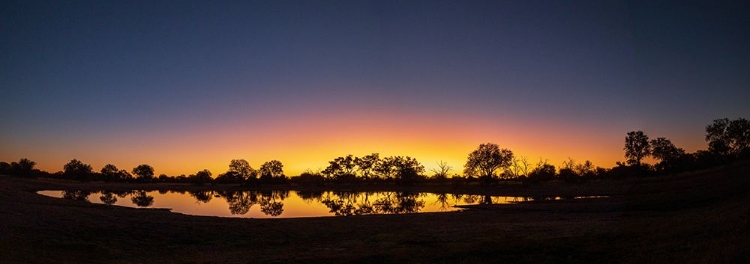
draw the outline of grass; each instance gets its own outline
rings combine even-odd
[[[40,189],[102,188],[101,183],[73,183],[39,179],[0,178],[0,263],[299,263],[318,262],[341,263],[385,263],[389,262],[438,263],[514,262],[535,263],[750,263],[749,204],[750,164],[745,163],[708,171],[666,177],[574,185],[548,184],[528,188],[518,187],[489,190],[463,190],[467,192],[494,192],[507,195],[611,195],[609,199],[563,201],[483,206],[463,212],[290,219],[246,219],[188,216],[162,210],[136,209],[51,198],[35,194]]]

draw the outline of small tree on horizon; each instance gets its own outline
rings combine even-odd
[[[641,167],[641,160],[646,156],[650,155],[651,151],[649,140],[648,136],[641,131],[632,131],[627,133],[625,140],[625,145],[624,149],[628,164],[633,165],[637,167]]]
[[[430,170],[434,173],[432,177],[433,179],[437,179],[442,180],[447,179],[449,173],[452,169],[452,168],[447,162],[440,160],[437,164],[438,167],[436,169],[432,169]]]
[[[194,175],[193,180],[192,178],[194,184],[202,185],[211,182],[212,178],[212,174],[208,169],[204,169],[204,170],[199,171]]]
[[[153,179],[154,175],[154,168],[151,166],[147,164],[142,164],[132,169],[132,174],[138,177],[137,179],[143,181],[150,181]]]
[[[480,178],[484,178],[483,183],[488,185],[494,175],[495,171],[501,168],[507,168],[510,166],[513,159],[513,152],[507,149],[500,149],[498,145],[493,143],[487,143],[483,144],[480,144],[478,148],[469,154],[467,161],[465,165],[464,173],[468,176],[479,174]]]
[[[34,174],[36,162],[30,160],[26,158],[22,158],[17,162],[12,162],[8,165],[4,165],[8,171],[7,173],[16,176],[26,177],[31,176]]]
[[[64,170],[64,174],[67,178],[79,180],[88,180],[93,172],[92,165],[86,164],[76,159],[72,159],[69,163],[65,164],[63,168]]]
[[[268,181],[275,179],[280,179],[285,177],[283,170],[283,165],[280,161],[276,160],[272,160],[262,164],[259,170],[261,180]]]
[[[243,159],[232,159],[230,162],[228,171],[226,172],[240,178],[240,180],[245,181],[253,180],[257,178],[257,171],[251,167],[247,161]]]

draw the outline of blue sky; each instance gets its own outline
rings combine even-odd
[[[747,2],[729,1],[357,1],[4,1],[0,6],[3,59],[0,63],[1,106],[0,159],[7,161],[29,156],[45,168],[57,168],[74,156],[100,165],[99,156],[124,165],[137,160],[120,157],[159,152],[140,161],[159,164],[161,159],[188,159],[163,148],[174,148],[197,153],[206,148],[216,148],[203,156],[204,160],[227,159],[221,153],[226,140],[240,141],[225,152],[252,158],[258,152],[272,152],[291,161],[296,150],[271,150],[252,142],[295,142],[300,133],[274,134],[272,130],[326,129],[331,134],[360,131],[348,126],[361,121],[365,127],[386,127],[394,123],[410,129],[432,127],[437,123],[449,127],[441,139],[465,140],[460,131],[476,131],[467,137],[477,144],[487,141],[514,146],[529,156],[547,156],[545,149],[523,148],[528,129],[541,141],[568,139],[577,144],[561,146],[578,159],[599,159],[602,166],[611,166],[621,153],[622,138],[629,130],[643,130],[653,137],[665,136],[691,151],[704,146],[702,129],[714,119],[747,117],[750,112],[750,14]],[[387,141],[399,128],[395,127],[372,139]],[[611,152],[576,146],[583,144],[606,146]],[[385,121],[370,122],[376,114],[386,115]],[[357,153],[362,145],[334,142],[349,146]],[[457,155],[464,156],[469,152],[456,146]],[[316,152],[321,145],[303,151]],[[334,157],[318,157],[321,163]],[[401,156],[415,150],[405,148]],[[199,160],[200,153],[189,158]]]

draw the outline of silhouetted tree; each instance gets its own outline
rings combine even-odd
[[[231,174],[236,176],[239,180],[244,181],[249,181],[254,180],[257,176],[257,171],[253,169],[247,161],[243,159],[234,159],[230,161],[229,169],[226,174]]]
[[[0,174],[3,175],[11,175],[11,164],[6,162],[0,162]]]
[[[160,174],[157,178],[158,181],[161,182],[168,182],[174,179],[174,178],[169,176],[165,174]]]
[[[424,167],[414,158],[408,156],[402,157],[397,155],[393,160],[393,164],[396,170],[396,180],[400,183],[406,185],[410,185],[415,183],[421,176],[424,171]]]
[[[369,180],[371,176],[371,173],[377,164],[379,160],[379,153],[374,153],[365,156],[361,158],[355,158],[354,162],[357,166],[360,173],[365,180]]]
[[[352,182],[355,178],[354,170],[356,165],[354,155],[349,155],[345,157],[338,157],[333,160],[329,162],[329,166],[325,168],[322,172],[323,174],[328,176],[331,179],[333,179],[339,182]]]
[[[659,138],[651,140],[650,143],[652,149],[651,156],[661,161],[657,165],[658,170],[665,171],[672,171],[676,170],[679,165],[680,161],[683,157],[685,155],[685,151],[681,148],[676,147],[669,139],[663,137],[659,137]]]
[[[479,144],[481,145],[477,149],[470,153],[466,162],[464,172],[465,174],[470,176],[479,174],[483,184],[489,184],[492,180],[495,171],[499,169],[509,167],[513,158],[513,152],[507,149],[500,149],[498,145],[493,143]]]
[[[709,145],[709,151],[725,156],[731,154],[735,156],[739,156],[743,153],[747,154],[750,150],[750,122],[744,118],[740,118],[736,120],[730,120],[726,118],[714,120],[713,124],[707,126],[705,139]]]
[[[449,173],[452,169],[452,167],[447,164],[448,163],[441,160],[437,164],[438,167],[436,169],[432,169],[433,174],[432,179],[436,181],[441,183],[447,180],[447,177]]]
[[[132,173],[138,177],[137,179],[141,181],[150,181],[153,179],[154,175],[154,168],[147,164],[141,164],[134,168],[133,167]]]
[[[392,179],[396,170],[395,165],[395,160],[394,162],[395,157],[386,157],[384,158],[379,160],[375,165],[373,169],[380,177],[386,180],[388,180]]]
[[[198,171],[191,179],[194,184],[201,185],[211,182],[212,178],[211,179],[212,174],[209,170],[205,169],[204,170]]]
[[[588,160],[584,162],[579,164],[576,164],[574,170],[576,174],[584,180],[592,179],[596,174],[595,173],[595,168],[592,162]]]
[[[628,164],[634,165],[640,168],[642,159],[650,154],[650,150],[649,140],[648,136],[641,131],[632,131],[627,133],[627,137],[625,139],[625,145],[624,149]]]
[[[529,174],[529,180],[533,182],[544,181],[548,181],[554,179],[556,173],[556,169],[554,165],[550,165],[546,159],[544,160],[540,159],[539,164],[538,162],[536,166]]]
[[[93,171],[92,166],[88,164],[85,164],[77,159],[73,159],[68,163],[64,165],[64,174],[67,178],[71,179],[82,180],[80,181],[90,180],[91,175]]]
[[[128,181],[132,180],[133,178],[132,174],[126,170],[123,169],[119,171],[118,175],[119,179],[123,180]]]
[[[272,160],[262,164],[259,170],[260,176],[262,181],[267,182],[271,182],[275,179],[281,179],[285,178],[283,171],[283,165],[280,161],[276,160]]]
[[[296,183],[303,186],[320,186],[324,185],[325,178],[318,172],[314,172],[310,170],[307,170],[301,174],[297,177],[295,177],[291,178],[292,182]]]
[[[515,178],[516,178],[529,175],[529,165],[530,165],[527,158],[525,157],[513,157],[511,164],[509,167],[509,171],[511,172],[509,175]]]
[[[33,176],[34,172],[34,166],[37,164],[29,159],[23,158],[16,162],[12,162],[10,165],[10,172],[9,174],[17,176],[26,177]]]
[[[118,180],[119,180],[119,170],[115,165],[111,164],[105,164],[107,165],[103,166],[100,172],[103,176],[105,181]]]

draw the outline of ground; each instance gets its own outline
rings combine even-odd
[[[0,263],[256,263],[335,262],[384,263],[394,262],[431,263],[523,262],[529,263],[750,263],[750,196],[747,191],[750,184],[750,163],[742,163],[716,169],[673,176],[619,181],[594,182],[581,185],[550,183],[525,188],[518,186],[489,189],[465,189],[461,191],[513,195],[523,194],[610,195],[608,199],[562,201],[482,206],[461,212],[290,219],[244,219],[190,216],[173,213],[165,210],[124,208],[47,197],[35,194],[36,190],[47,189],[101,188],[103,183],[75,183],[38,179],[23,179],[1,176],[0,184]],[[151,186],[155,189],[168,187]]]

